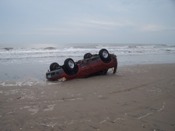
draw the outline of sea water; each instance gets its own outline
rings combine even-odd
[[[111,53],[117,55],[118,63],[119,67],[127,65],[146,64],[172,63],[175,63],[175,45],[161,44],[105,44],[93,45],[69,46],[61,47],[33,48],[0,48],[0,86],[13,86],[32,85],[46,82],[45,74],[49,68],[49,67],[52,62],[56,62],[63,66],[65,58],[71,58],[76,61],[83,59],[84,54],[89,52],[93,54],[98,54],[100,49],[105,48]]]

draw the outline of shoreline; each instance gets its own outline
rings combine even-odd
[[[79,131],[85,130],[94,131],[103,131],[110,130],[108,131],[123,130],[128,131],[132,130],[139,131],[167,131],[175,131],[175,113],[174,109],[175,107],[174,103],[175,97],[175,64],[147,64],[143,65],[119,66],[118,71],[115,76],[109,73],[107,76],[97,76],[81,79],[76,79],[64,82],[48,83],[45,85],[21,86],[7,87],[0,86],[0,130],[4,131],[7,130],[12,130],[16,131],[21,130],[30,131],[28,130],[41,131],[39,130],[48,131],[58,131],[56,130],[70,131],[74,130]]]
[[[36,76],[35,76],[18,79],[14,79],[8,80],[6,77],[6,80],[0,80],[0,87],[25,87],[42,86],[49,86],[53,84],[60,83],[58,82],[63,82],[62,80],[54,81],[46,81],[48,80],[44,77],[45,75],[45,73],[42,73],[41,76],[38,75],[36,75],[40,78],[36,78]],[[143,66],[149,66],[154,65],[152,66],[158,65],[156,66],[163,65],[170,65],[175,64],[174,62],[170,63],[170,62],[168,63],[154,63],[138,64],[128,64],[130,65],[126,64],[120,65],[119,63],[118,67],[117,72],[116,74],[113,74],[116,75],[120,74],[120,71],[123,71],[123,69],[132,67]],[[110,69],[109,68],[107,76],[108,75],[113,75],[112,69]],[[85,78],[80,78],[80,80],[83,79],[87,79]],[[77,78],[76,78],[72,80],[77,80]],[[42,78],[40,77],[43,76],[42,77]]]

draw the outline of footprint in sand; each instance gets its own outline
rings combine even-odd
[[[21,109],[27,109],[31,114],[32,115],[36,115],[34,114],[38,113],[39,109],[38,106],[31,106],[33,107],[29,106],[25,106],[19,109],[23,110]]]
[[[47,108],[46,107],[43,111],[45,112],[46,111],[53,111],[53,110],[55,106],[55,104],[51,105],[48,105]]]

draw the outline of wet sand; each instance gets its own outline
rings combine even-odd
[[[20,87],[0,87],[0,131],[68,131],[175,131],[175,103],[174,105],[175,98],[175,64],[158,64],[156,65],[140,65],[124,67],[120,67],[116,75],[109,74],[105,76],[97,76],[83,79],[79,79],[63,82],[59,82],[52,84],[28,87],[30,86]]]

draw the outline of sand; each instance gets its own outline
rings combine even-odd
[[[45,85],[14,87],[0,87],[0,131],[79,131],[175,131],[175,64],[158,64],[156,65],[139,65],[123,67],[119,67],[116,75],[110,74],[110,72],[105,76],[98,76],[82,79],[76,79],[64,82],[49,83]]]

